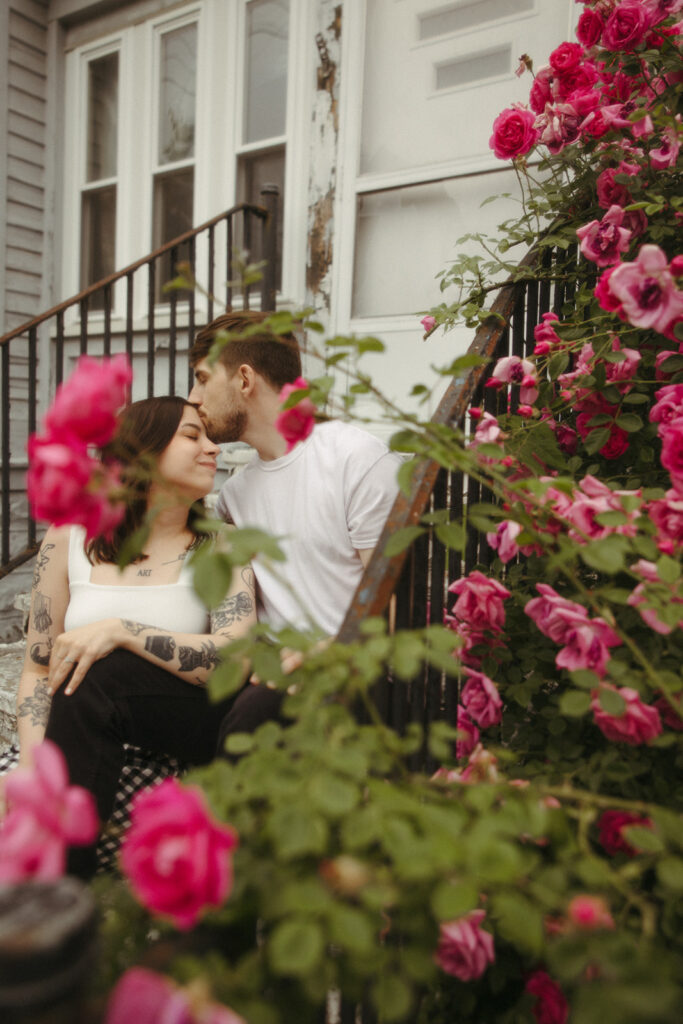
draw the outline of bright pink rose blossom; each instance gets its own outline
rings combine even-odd
[[[615,204],[611,206],[601,221],[594,220],[577,229],[577,235],[580,240],[580,249],[584,256],[594,262],[601,268],[619,262],[620,254],[628,249],[631,233],[622,226],[624,212],[621,206]]]
[[[683,292],[677,289],[665,255],[657,245],[646,244],[641,247],[635,262],[620,263],[610,271],[607,286],[619,316],[634,326],[657,331],[667,337],[678,317],[683,316]],[[596,289],[597,300],[602,304],[601,296]]]
[[[535,127],[535,117],[533,112],[520,107],[512,107],[501,112],[496,118],[493,124],[493,133],[490,138],[489,145],[497,158],[507,160],[528,153],[537,141],[538,133]]]
[[[683,496],[673,489],[669,489],[663,499],[657,499],[648,503],[647,508],[648,515],[657,528],[656,541],[659,550],[667,554],[674,554],[683,544]]]
[[[566,612],[563,617],[566,625],[564,646],[555,659],[557,666],[572,671],[579,669],[588,669],[600,676],[604,675],[610,656],[608,648],[622,644],[620,638],[601,618],[589,619],[584,608],[582,616]]]
[[[532,1010],[536,1024],[566,1024],[569,1014],[567,1001],[559,985],[544,970],[537,970],[530,975],[525,985],[525,990],[530,994],[536,997],[537,1001]]]
[[[72,375],[57,390],[54,401],[44,419],[45,430],[49,435],[75,439],[83,443],[101,446],[111,440],[116,429],[117,413],[125,403],[132,378],[132,371],[126,355],[120,354],[110,358],[95,359],[86,355],[81,356]]]
[[[495,956],[493,936],[480,927],[486,915],[483,910],[475,910],[465,916],[453,921],[441,924],[439,942],[435,958],[438,965],[444,972],[464,981],[471,981],[481,977],[490,963],[495,962]]]
[[[228,1008],[203,998],[189,986],[187,990],[180,988],[168,979],[145,968],[133,967],[124,973],[111,993],[103,1024],[245,1024],[243,1019]]]
[[[604,22],[598,11],[588,9],[583,12],[579,18],[576,30],[576,34],[579,41],[584,47],[589,48],[595,45],[599,42],[604,26]]]
[[[523,359],[517,356],[510,356],[499,359],[496,363],[489,380],[489,386],[503,385],[507,383],[520,384],[520,400],[526,404],[532,404],[538,396],[538,390],[536,386],[535,367],[531,361]]]
[[[660,459],[662,465],[670,474],[674,489],[683,497],[683,414],[676,418],[660,424],[659,433],[662,443],[662,447]]]
[[[28,878],[49,880],[61,877],[65,869],[67,845],[83,845],[92,842],[97,834],[98,823],[92,795],[83,788],[69,785],[64,757],[56,745],[46,740],[33,750],[34,768],[16,770],[6,781],[6,796],[10,808],[0,834],[0,882],[12,884]]]
[[[650,13],[639,0],[623,0],[614,9],[607,19],[602,36],[602,43],[608,49],[618,51],[630,51],[643,42],[651,26],[652,22]]]
[[[580,929],[588,931],[614,928],[614,922],[606,902],[602,897],[584,894],[573,897],[568,906],[568,919]]]
[[[478,743],[480,736],[479,730],[466,710],[460,703],[457,708],[457,729],[460,734],[456,741],[456,758],[459,760],[470,755]]]
[[[537,584],[536,588],[541,596],[530,600],[524,608],[525,613],[531,618],[542,633],[558,644],[564,643],[568,630],[567,615],[573,613],[577,616],[586,616],[584,606],[561,597],[549,584]]]
[[[275,423],[276,428],[283,437],[287,443],[287,452],[291,451],[297,443],[304,440],[312,433],[315,423],[315,406],[309,397],[304,397],[295,405],[280,412],[277,417]],[[293,383],[284,385],[279,395],[280,404],[284,404],[293,392],[307,390],[310,384],[303,378],[299,376]]]
[[[215,822],[209,814],[203,794],[198,788],[181,786],[176,779],[166,779],[158,786],[142,791],[133,801],[130,827],[123,841],[121,857],[122,868],[139,900],[153,912],[173,919],[178,929],[192,928],[206,906],[220,906],[230,891],[232,884],[232,853],[237,845],[237,835],[232,828]]]
[[[607,853],[611,856],[623,853],[630,857],[637,855],[638,851],[627,841],[622,832],[623,828],[632,825],[644,828],[653,828],[652,820],[634,812],[618,810],[608,810],[603,813],[598,821],[599,841]]]
[[[426,334],[431,333],[434,329],[436,325],[436,321],[434,316],[430,315],[427,315],[422,318],[420,322]]]
[[[616,176],[637,176],[641,168],[636,164],[631,164],[623,161],[615,168],[608,168],[602,171],[597,180],[596,187],[598,201],[601,207],[608,209],[613,205],[625,206],[631,202],[631,195],[626,186],[615,181]]]
[[[457,618],[466,622],[475,630],[489,630],[500,633],[504,625],[505,619],[504,600],[510,597],[510,591],[496,580],[487,577],[476,569],[467,576],[456,581],[449,586],[449,592],[457,595],[457,599],[453,608],[453,612]]]
[[[482,728],[487,728],[500,722],[502,715],[503,702],[500,697],[496,684],[487,675],[465,668],[464,673],[467,677],[467,681],[462,691],[461,696],[462,703],[470,716]]]
[[[591,706],[595,722],[609,741],[622,742],[634,746],[649,742],[661,733],[662,729],[660,716],[657,709],[642,702],[636,690],[628,687],[617,688],[611,684],[603,683],[602,687],[607,688],[619,694],[626,704],[621,715],[612,715],[604,710],[599,698],[599,691],[594,691]]]

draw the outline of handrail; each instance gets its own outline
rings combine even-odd
[[[218,224],[225,219],[241,212],[251,213],[264,221],[271,215],[267,208],[245,203],[241,203],[176,237],[142,258],[88,286],[77,294],[51,308],[45,312],[13,329],[0,337],[0,346],[65,311],[70,307],[80,303],[99,291],[119,281],[162,256]]]
[[[365,570],[338,635],[339,642],[350,642],[357,637],[361,622],[370,616],[379,616],[386,612],[391,596],[395,590],[408,555],[408,548],[388,558],[384,553],[385,544],[397,530],[416,524],[424,513],[441,467],[435,460],[418,458],[411,480],[409,495],[400,490],[390,513],[381,536]],[[491,308],[491,317],[478,328],[467,352],[489,359],[493,357],[507,330],[520,293],[527,282],[510,280],[503,284]],[[439,424],[462,425],[468,408],[490,373],[490,368],[484,364],[469,370],[465,376],[457,375],[452,379],[430,422]],[[531,250],[519,265],[532,267],[538,259],[537,250]]]

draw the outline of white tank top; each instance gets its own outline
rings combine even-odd
[[[122,618],[175,632],[209,633],[209,615],[206,607],[194,591],[192,571],[185,562],[176,583],[159,585],[103,585],[90,583],[92,565],[84,552],[85,530],[81,527],[72,527],[69,540],[68,573],[70,596],[64,623],[64,631],[112,617]]]

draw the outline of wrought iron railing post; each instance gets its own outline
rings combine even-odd
[[[262,238],[263,258],[265,262],[262,283],[262,310],[274,310],[276,305],[277,281],[277,239],[279,187],[272,183],[267,183],[262,188],[260,194],[263,206],[268,212],[262,223]]]

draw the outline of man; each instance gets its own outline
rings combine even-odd
[[[281,409],[279,395],[283,386],[301,375],[300,354],[294,336],[275,336],[266,324],[261,332],[227,342],[213,366],[207,358],[219,331],[237,334],[266,320],[268,313],[232,312],[217,318],[198,334],[190,355],[196,381],[188,399],[197,407],[208,434],[215,443],[243,441],[255,448],[255,455],[243,472],[231,478],[222,488],[217,505],[218,515],[240,527],[255,526],[277,537],[287,559],[274,574],[256,558],[254,567],[259,597],[259,617],[278,628],[289,624],[301,629],[316,628],[331,637],[337,632],[396,497],[399,460],[380,440],[344,421],[330,421],[316,425],[311,435],[287,453],[287,444],[274,424]],[[280,696],[260,687],[249,687],[235,702],[223,735],[252,728],[278,711]]]

